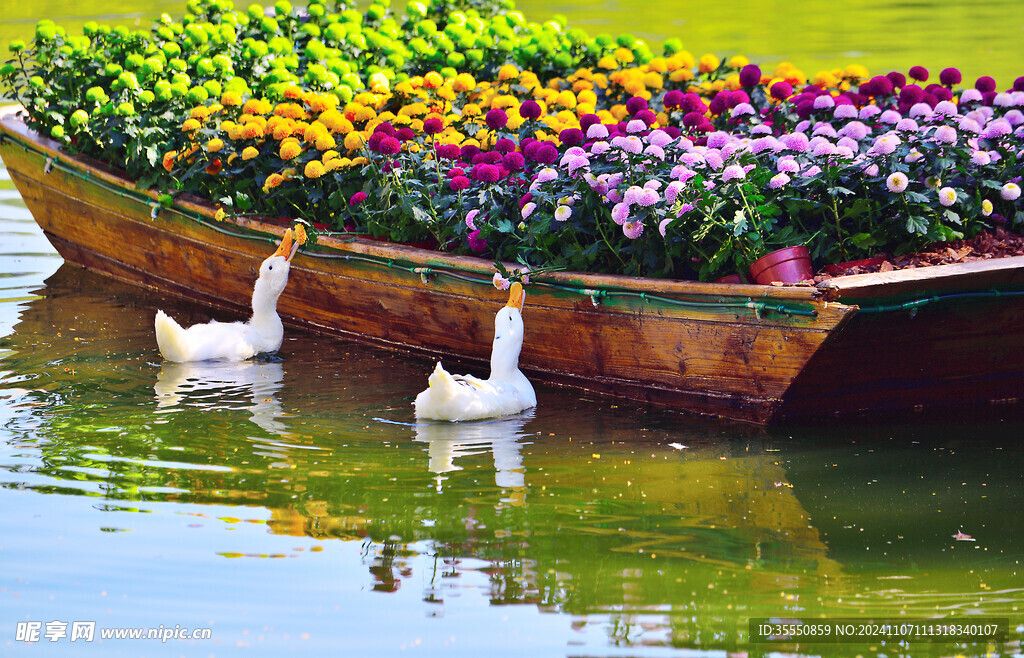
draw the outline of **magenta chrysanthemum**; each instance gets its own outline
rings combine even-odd
[[[449,180],[449,188],[454,191],[461,191],[470,188],[470,179],[464,176],[456,176]]]
[[[536,119],[541,116],[542,110],[539,104],[535,101],[531,100],[527,100],[520,105],[519,112],[522,117],[526,119]]]

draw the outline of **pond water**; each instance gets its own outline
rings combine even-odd
[[[357,655],[554,656],[762,655],[777,648],[749,643],[748,619],[762,617],[1001,617],[1009,621],[1009,639],[997,644],[856,644],[777,647],[798,655],[1019,655],[1024,628],[1023,425],[1007,422],[862,426],[833,425],[765,430],[713,422],[539,385],[537,411],[513,419],[453,425],[415,423],[410,405],[434,364],[430,360],[290,330],[278,357],[237,365],[174,365],[161,362],[151,327],[157,308],[189,323],[209,318],[207,309],[87,273],[62,261],[42,236],[4,171],[0,172],[0,654],[276,656],[317,651]],[[533,3],[519,2],[529,17],[563,11],[591,32],[629,30],[652,40],[679,34],[693,51],[744,52],[757,62],[788,58],[812,72],[847,54],[877,69],[956,65],[1011,82],[1021,58],[1021,5],[1004,1],[965,6],[944,2],[776,5],[768,2],[732,3],[724,13],[711,4]],[[4,6],[0,42],[30,33],[35,18],[127,21],[180,10],[180,2],[44,2]],[[111,629],[209,629],[210,639],[133,640],[100,638]],[[95,622],[95,640],[71,640],[75,622]],[[769,47],[756,39],[785,29],[789,38]],[[972,30],[974,49],[947,38]],[[37,621],[39,642],[23,641]],[[869,18],[890,10],[892,21]]]
[[[841,425],[771,430],[721,424],[539,385],[539,408],[523,416],[482,423],[416,424],[410,407],[433,365],[430,360],[290,330],[278,357],[241,364],[178,365],[161,362],[153,334],[153,316],[159,307],[189,323],[209,316],[194,304],[104,279],[61,261],[38,230],[6,174],[0,169],[0,559],[0,654],[15,655],[32,648],[86,655],[257,655],[340,650],[352,655],[715,656],[772,649],[748,643],[751,617],[1006,618],[1010,640],[999,644],[833,645],[824,652],[926,655],[1018,653],[1024,629],[1024,539],[1021,426],[1009,423],[856,427]],[[210,639],[100,640],[102,629],[210,629]],[[74,622],[94,622],[94,642],[70,641]],[[68,624],[51,646],[45,635],[49,621]],[[39,622],[41,647],[23,641],[31,622]],[[796,653],[822,655],[821,646],[803,645]]]

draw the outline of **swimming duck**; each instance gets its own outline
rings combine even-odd
[[[215,321],[183,328],[161,310],[157,312],[155,320],[156,337],[160,352],[167,361],[188,362],[220,359],[224,360],[241,361],[265,352],[272,352],[279,349],[283,340],[283,325],[276,308],[279,297],[287,285],[291,261],[301,241],[293,241],[293,230],[288,228],[278,249],[262,263],[252,296],[253,315],[249,321],[226,323]]]
[[[495,331],[490,362],[491,366],[490,376],[485,381],[470,375],[450,375],[439,361],[429,379],[429,387],[418,395],[414,404],[416,416],[420,418],[451,421],[474,420],[514,414],[536,405],[536,395],[531,384],[518,368],[518,361],[523,343],[524,325],[521,314],[525,297],[522,285],[517,281],[511,285],[508,304],[495,315]]]

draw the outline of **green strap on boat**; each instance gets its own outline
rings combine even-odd
[[[646,293],[605,288],[591,289],[545,281],[534,280],[531,285],[567,292],[589,298],[596,308],[602,299],[619,298],[637,298],[649,304],[653,302],[685,308],[725,310],[752,310],[758,317],[765,312],[772,312],[790,316],[817,317],[817,310],[809,308],[749,299],[745,301],[711,301],[679,299]],[[145,193],[127,190],[97,178],[23,142],[17,141],[26,150],[37,154],[46,159],[46,174],[56,167],[65,172],[83,179],[123,198],[133,200],[151,207],[150,217],[155,219],[160,212],[169,211],[196,222],[219,233],[233,237],[276,244],[276,236],[233,230],[221,223],[213,221],[201,214],[175,206],[165,207]],[[479,276],[470,270],[461,270],[456,267],[435,268],[409,264],[398,264],[393,260],[361,254],[330,253],[301,249],[302,253],[313,258],[328,259],[341,259],[354,262],[362,262],[419,275],[425,284],[431,276],[439,276],[489,286],[493,285],[492,279]],[[359,236],[351,233],[324,233],[330,236]]]

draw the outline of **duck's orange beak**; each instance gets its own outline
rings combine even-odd
[[[289,261],[290,261],[296,252],[299,244],[294,241],[292,228],[288,228],[285,233],[282,241],[278,248],[273,255],[282,257]]]
[[[506,306],[515,308],[522,311],[525,298],[525,292],[521,283],[517,281],[512,283],[509,290],[510,294]]]

